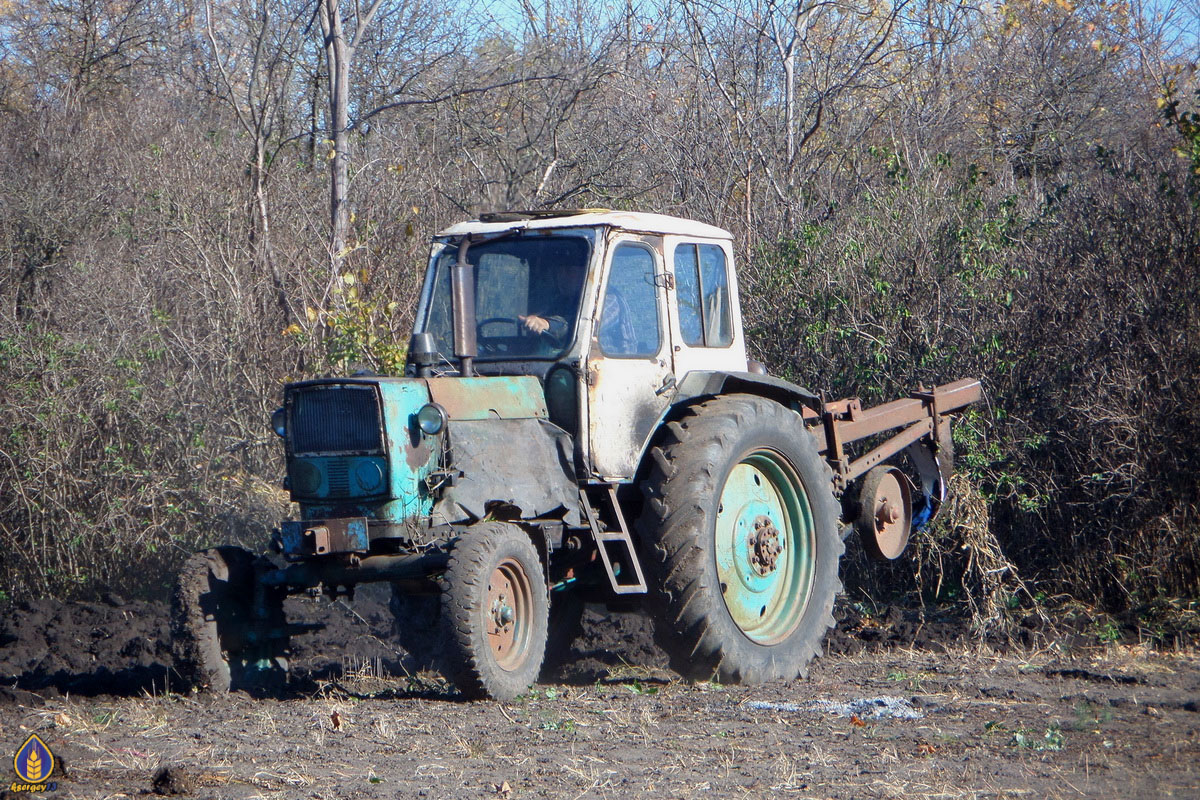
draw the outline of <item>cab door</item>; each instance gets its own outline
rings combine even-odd
[[[673,394],[674,384],[664,291],[667,281],[661,255],[662,237],[621,234],[615,234],[609,243],[604,283],[594,310],[586,372],[588,453],[593,478],[614,482],[631,478],[636,470],[641,450]]]
[[[722,370],[742,372],[747,370],[747,357],[737,292],[737,285],[731,245],[728,241],[679,236],[666,236],[663,250],[673,277],[670,305],[674,365],[677,379],[681,381],[693,370]]]

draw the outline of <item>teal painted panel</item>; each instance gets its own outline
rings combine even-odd
[[[288,470],[293,498],[301,502],[325,501],[330,502],[339,500],[356,501],[369,497],[377,497],[389,491],[384,479],[388,470],[386,460],[379,456],[299,456],[292,458]]]
[[[292,466],[293,479],[299,461],[310,461],[321,473],[320,490],[301,498],[304,519],[326,518],[336,510],[343,514],[352,503],[357,515],[398,524],[431,515],[433,503],[425,478],[438,467],[444,433],[431,437],[422,434],[416,423],[417,412],[429,402],[438,402],[453,421],[549,419],[545,398],[539,379],[531,376],[508,377],[446,378],[401,378],[355,379],[355,383],[374,383],[379,387],[387,453],[387,462],[377,457],[325,457],[294,460]],[[370,471],[376,463],[385,474],[386,489],[372,493],[375,499],[367,499],[356,482],[358,469]],[[328,492],[328,475],[332,462],[342,462],[338,468],[349,473],[350,493]]]
[[[432,499],[429,495],[425,480],[429,473],[437,467],[442,435],[429,437],[422,434],[416,424],[416,413],[431,400],[425,379],[392,379],[379,381],[389,462],[389,496],[393,499],[380,505],[375,512],[375,518],[398,523],[417,517],[428,516],[432,513]]]

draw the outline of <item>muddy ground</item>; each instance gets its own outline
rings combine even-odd
[[[116,599],[96,604],[43,603],[17,608],[0,621],[0,797],[14,779],[11,755],[34,732],[56,756],[54,797],[341,798],[985,798],[1200,797],[1200,660],[1194,652],[1158,653],[1134,644],[1103,643],[1076,635],[1044,636],[1032,647],[997,650],[971,641],[963,620],[935,618],[912,610],[841,608],[842,625],[807,680],[747,688],[684,683],[667,673],[641,616],[590,611],[569,663],[514,703],[462,703],[434,675],[405,675],[406,660],[392,642],[385,599],[367,594],[351,605],[295,603],[293,617],[332,622],[327,630],[296,643],[294,686],[284,699],[179,694],[172,689],[165,607]]]

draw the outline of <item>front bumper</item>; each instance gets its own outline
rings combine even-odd
[[[370,546],[367,520],[364,516],[321,520],[286,521],[281,524],[282,551],[286,559],[295,560],[317,556],[344,553],[366,553]]]

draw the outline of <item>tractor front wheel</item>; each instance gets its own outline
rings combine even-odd
[[[545,654],[548,624],[548,594],[538,553],[529,537],[519,527],[503,522],[485,522],[474,526],[455,541],[444,577],[445,584],[442,597],[442,618],[447,632],[445,669],[447,676],[467,698],[512,699],[536,681]]]
[[[266,693],[280,688],[286,680],[287,671],[285,622],[282,605],[283,595],[277,590],[263,588],[263,608],[258,615],[255,611],[255,557],[243,548],[224,546],[193,554],[185,563],[172,598],[171,629],[175,670],[189,687],[214,692],[246,690],[252,693]]]
[[[646,500],[640,526],[644,557],[653,580],[656,638],[671,657],[673,667],[688,677],[734,683],[750,683],[801,676],[834,622],[831,609],[840,585],[837,566],[844,547],[837,533],[838,512],[829,469],[797,413],[775,402],[749,395],[727,395],[696,405],[681,419],[671,423],[650,456],[651,469],[643,486]]]

